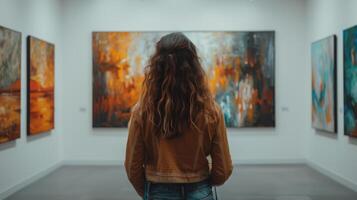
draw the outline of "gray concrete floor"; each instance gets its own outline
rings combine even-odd
[[[218,188],[218,193],[221,200],[322,200],[357,200],[357,194],[305,165],[244,165],[235,167],[233,174],[227,183],[223,186]],[[125,172],[123,167],[113,166],[64,166],[49,175],[25,188],[8,198],[8,200],[115,200],[131,200],[140,199],[135,193],[127,180]]]

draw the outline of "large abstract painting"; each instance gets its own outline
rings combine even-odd
[[[28,85],[28,92],[27,101],[28,105],[27,128],[28,135],[35,135],[40,133],[47,132],[54,128],[54,65],[55,49],[54,45],[45,41],[29,36],[27,40],[28,44],[28,79],[27,77]]]
[[[345,134],[353,137],[357,137],[357,26],[344,30],[343,35],[344,60],[344,128]]]
[[[337,132],[337,106],[336,83],[336,36],[331,36],[324,39],[314,42],[311,47],[312,80],[312,123],[313,127],[319,130],[330,132]]]
[[[0,26],[0,143],[3,143],[14,140],[20,137],[21,111],[21,33]]]
[[[261,32],[183,32],[196,45],[203,66],[209,79],[209,86],[217,102],[223,110],[227,127],[275,127],[275,33],[271,31]],[[137,101],[140,94],[144,68],[149,58],[154,51],[156,43],[166,32],[94,32],[92,40],[93,54],[93,127],[125,127],[128,123],[131,108]]]

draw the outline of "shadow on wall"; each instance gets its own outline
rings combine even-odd
[[[279,128],[277,127],[257,127],[253,128],[251,127],[247,127],[233,128],[227,127],[227,132],[229,135],[246,136],[251,137],[251,136],[270,137],[274,135],[278,135],[279,134],[278,131],[275,131]]]
[[[1,144],[0,145],[0,151],[11,148],[14,148],[16,145],[16,141],[12,141],[7,143]]]
[[[42,133],[37,135],[29,136],[28,135],[26,139],[27,141],[28,142],[32,142],[40,139],[45,137],[49,137],[51,132],[44,132],[46,133]]]
[[[279,135],[280,134],[276,131],[277,127],[267,127],[255,128],[247,127],[244,127],[240,128],[227,128],[227,133],[231,135],[244,136],[249,136],[247,137],[255,136],[266,137],[270,137],[275,135]],[[107,128],[103,127],[101,128],[91,128],[88,133],[92,135],[100,137],[107,136],[112,136],[119,137],[124,136],[126,139],[128,132],[128,128],[118,127],[120,128]]]
[[[349,144],[356,145],[357,147],[357,138],[354,138],[350,137],[349,140]]]
[[[338,134],[327,132],[319,130],[316,130],[315,128],[315,133],[320,136],[326,137],[332,139],[336,139],[338,138]]]

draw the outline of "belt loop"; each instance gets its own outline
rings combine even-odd
[[[215,186],[214,188],[215,196],[215,200],[218,200],[218,196],[217,191]]]
[[[147,184],[147,200],[150,200],[150,190],[151,182],[148,181]]]
[[[181,185],[181,195],[184,200],[186,200],[185,194],[185,190],[184,185]]]

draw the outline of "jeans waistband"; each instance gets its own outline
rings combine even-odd
[[[146,181],[145,186],[145,199],[149,200],[150,198],[150,192],[153,187],[169,187],[175,191],[178,192],[180,192],[183,199],[185,199],[187,193],[200,188],[201,187],[211,187],[209,180],[207,180],[209,179],[194,183],[156,183],[148,181]]]

